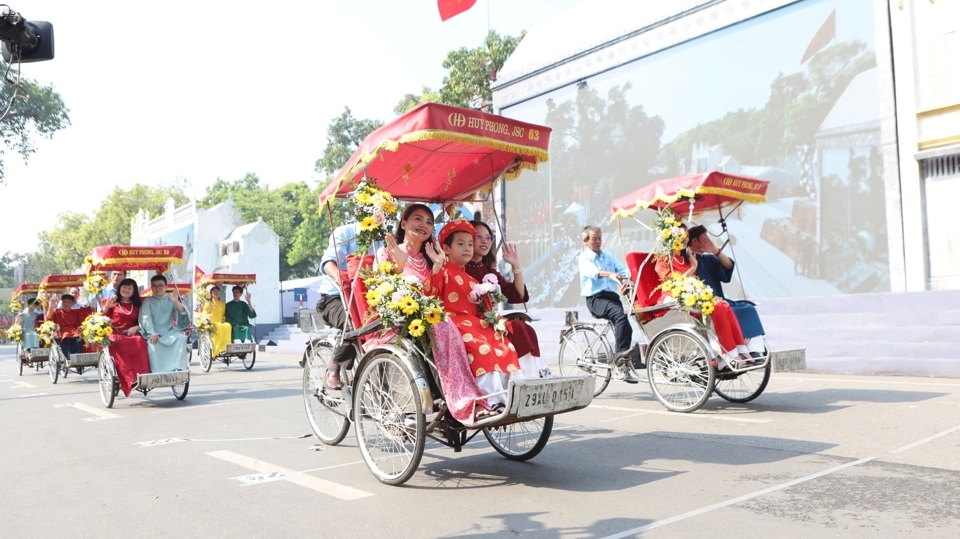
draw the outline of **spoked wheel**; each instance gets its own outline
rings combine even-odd
[[[594,328],[587,326],[581,326],[574,329],[565,330],[561,338],[559,357],[559,369],[561,376],[576,376],[584,373],[594,375],[596,379],[594,397],[600,396],[607,387],[611,378],[612,361],[614,356],[609,344]]]
[[[327,343],[315,343],[308,348],[303,371],[303,396],[306,413],[310,424],[314,433],[324,444],[333,446],[341,442],[349,431],[350,422],[347,416],[349,412],[349,407],[340,396],[341,391],[332,391],[324,388],[323,383],[326,369],[332,358],[333,346]]]
[[[772,368],[772,361],[768,360],[766,366],[762,369],[750,370],[730,378],[719,376],[716,381],[714,391],[725,400],[735,403],[746,403],[755,399],[764,391],[770,379]],[[764,353],[769,359],[769,350],[765,347]]]
[[[189,381],[182,384],[171,386],[173,393],[177,400],[184,400],[187,395],[189,388]]]
[[[52,383],[56,384],[58,380],[60,371],[60,364],[63,359],[59,353],[59,349],[55,346],[51,346],[48,363],[48,372]]]
[[[106,408],[112,408],[117,394],[118,384],[115,374],[115,368],[112,359],[108,354],[101,351],[98,367],[99,385],[101,400]]]
[[[23,372],[24,362],[24,356],[25,352],[23,348],[22,343],[18,342],[17,345],[17,351],[18,371],[18,375],[22,376]]]
[[[399,485],[407,481],[415,472],[423,455],[426,436],[424,416],[418,390],[413,375],[400,360],[388,353],[382,353],[369,360],[357,378],[357,382],[354,386],[355,394],[354,416],[356,423],[356,432],[362,456],[373,474],[384,484]]]
[[[545,446],[551,434],[554,421],[553,415],[528,421],[519,422],[499,427],[484,428],[483,433],[493,448],[502,455],[510,460],[523,461],[529,460],[539,454]]]
[[[202,370],[205,372],[209,372],[212,365],[212,340],[210,334],[204,331],[200,336],[198,346],[198,353]]]
[[[246,370],[251,370],[255,364],[256,356],[256,344],[254,350],[251,354],[247,354],[241,358],[243,365]]]
[[[701,407],[709,398],[715,384],[715,370],[710,361],[710,355],[700,339],[684,331],[672,330],[657,338],[650,347],[647,359],[648,378],[652,391],[659,401],[669,410],[680,412],[692,412]]]

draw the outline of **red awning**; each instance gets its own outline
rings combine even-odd
[[[22,283],[16,288],[12,294],[12,299],[15,299],[22,295],[35,294],[39,291],[39,283]]]
[[[433,103],[425,103],[370,134],[321,194],[319,200],[321,207],[334,196],[345,197],[352,191],[354,183],[366,176],[377,180],[378,186],[400,200],[421,201],[469,201],[475,193],[489,186],[501,175],[512,180],[524,169],[536,169],[537,165],[547,160],[550,128],[477,111]]]
[[[222,273],[209,273],[203,275],[200,279],[199,284],[203,286],[212,284],[235,285],[256,284],[256,274],[244,274]]]
[[[83,287],[87,276],[83,274],[55,274],[44,277],[41,281],[38,288],[38,292],[61,292],[66,291],[70,288],[75,287]]]
[[[689,211],[691,197],[693,201],[693,211],[697,214],[722,208],[745,201],[758,203],[766,200],[765,195],[769,184],[767,180],[712,171],[700,174],[682,176],[656,181],[628,195],[616,199],[611,203],[612,218],[629,216],[639,211],[650,208],[657,210],[669,207],[679,214],[685,214]]]
[[[171,264],[182,263],[183,255],[183,246],[120,246],[114,245],[94,248],[90,255],[85,259],[85,270],[90,271],[117,271],[154,270],[162,273],[168,269]]]

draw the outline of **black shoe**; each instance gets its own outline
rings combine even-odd
[[[616,362],[620,363],[626,360],[630,360],[637,353],[639,349],[639,345],[634,343],[631,347],[624,351],[616,354]]]

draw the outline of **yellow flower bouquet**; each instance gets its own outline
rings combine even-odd
[[[11,312],[12,313],[16,314],[22,311],[24,306],[18,299],[12,299],[9,304],[8,307]]]
[[[83,340],[88,344],[96,344],[102,346],[108,346],[110,343],[109,338],[114,331],[111,325],[111,319],[103,314],[95,313],[88,316],[82,323],[80,328]]]
[[[103,272],[94,271],[87,274],[84,284],[84,288],[88,293],[90,297],[94,297],[100,294],[102,290],[106,287],[109,282]]]
[[[361,270],[361,275],[367,288],[366,301],[372,313],[379,317],[385,328],[396,328],[400,337],[413,339],[424,353],[429,353],[431,346],[432,327],[446,319],[440,300],[424,293],[422,284],[416,278],[392,273],[392,263],[381,263],[375,270]]]
[[[23,332],[21,324],[14,323],[8,328],[6,333],[9,340],[16,342],[22,342],[23,338]]]
[[[720,299],[714,296],[712,288],[703,283],[699,278],[691,276],[687,277],[680,273],[674,272],[658,287],[676,300],[680,309],[687,313],[695,309],[706,316],[711,315]]]
[[[657,213],[657,217],[654,223],[654,227],[658,235],[654,251],[657,257],[670,257],[675,252],[682,250],[684,246],[684,241],[687,236],[687,232],[682,226],[682,222],[676,218],[675,214],[671,209],[667,208]]]
[[[59,326],[52,321],[48,321],[43,322],[37,329],[37,333],[39,337],[45,344],[49,345],[52,341],[55,335],[59,330]]]
[[[211,297],[208,288],[205,286],[196,286],[194,294],[196,302],[196,309],[200,311],[211,301]]]
[[[383,241],[388,229],[393,229],[396,224],[396,213],[398,208],[395,200],[391,194],[380,189],[376,184],[376,180],[371,178],[364,178],[357,185],[352,198],[360,227],[360,231],[357,238],[359,255],[366,254],[371,245],[379,241]]]
[[[195,329],[201,333],[213,333],[214,328],[211,314],[206,312],[198,312],[195,317]]]

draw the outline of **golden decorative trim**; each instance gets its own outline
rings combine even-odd
[[[714,187],[700,187],[695,190],[682,188],[672,196],[660,193],[651,201],[642,201],[637,204],[631,209],[620,209],[616,210],[610,219],[612,221],[620,217],[628,217],[641,210],[649,208],[656,202],[662,202],[669,205],[677,201],[682,198],[694,198],[699,194],[714,194],[733,198],[744,201],[755,203],[765,202],[765,195],[761,194],[752,194],[724,188]]]
[[[946,145],[956,143],[960,143],[960,134],[934,139],[927,140],[918,142],[918,150],[924,150]]]
[[[956,103],[941,106],[919,110],[916,112],[916,116],[920,118],[932,116],[948,112],[952,112],[960,109],[960,102]]]

